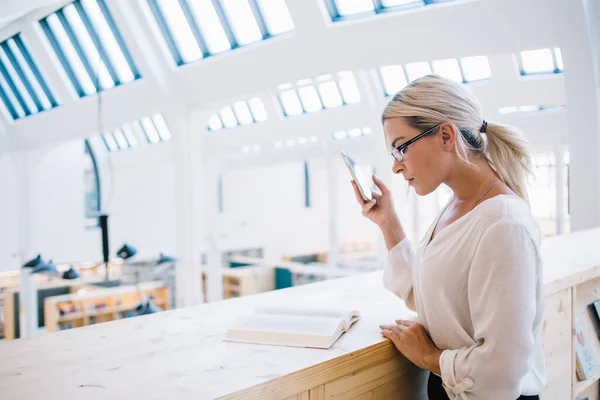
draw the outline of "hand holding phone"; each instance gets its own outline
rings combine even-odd
[[[371,201],[374,199],[371,187],[366,180],[362,175],[359,169],[357,168],[355,163],[346,153],[342,151],[341,155],[349,171],[355,182],[356,182],[362,198],[366,201]]]

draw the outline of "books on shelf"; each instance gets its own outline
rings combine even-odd
[[[237,342],[300,347],[328,349],[360,318],[360,313],[354,309],[313,308],[293,307],[266,307],[257,309],[253,314],[241,316],[228,331],[224,340],[230,342]]]
[[[577,318],[575,325],[575,333],[576,369],[577,376],[579,380],[589,379],[597,370],[597,365],[595,361],[592,348],[590,344],[589,339],[583,330],[579,318]]]
[[[596,332],[599,338],[600,338],[600,299],[599,299],[588,305],[588,309],[596,330]]]

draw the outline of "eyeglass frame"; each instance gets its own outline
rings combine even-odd
[[[403,152],[407,147],[420,139],[436,130],[441,124],[441,123],[423,132],[411,139],[397,146],[392,149],[391,154],[398,162],[402,162],[404,160],[405,156]],[[401,157],[396,156],[398,153]]]

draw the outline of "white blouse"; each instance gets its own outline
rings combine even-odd
[[[525,201],[514,195],[499,195],[480,202],[474,209],[443,229],[427,244],[437,222],[433,224],[416,252],[410,241],[406,238],[390,249],[383,277],[385,287],[404,300],[409,308],[417,312],[419,320],[438,348],[444,350],[439,360],[443,385],[450,399],[461,400],[515,400],[521,395],[539,395],[546,386],[546,368],[540,335],[544,304],[542,265],[539,249],[540,241],[537,226]]]

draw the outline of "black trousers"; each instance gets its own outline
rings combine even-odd
[[[428,400],[449,400],[445,390],[442,385],[442,381],[440,377],[430,372],[428,383]],[[539,400],[539,396],[526,396],[522,395],[516,400]]]

